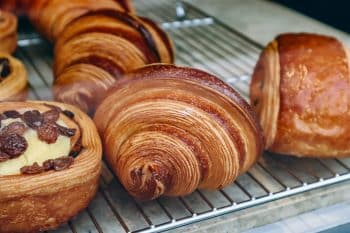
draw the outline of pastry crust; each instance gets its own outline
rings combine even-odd
[[[96,129],[92,121],[83,112],[72,106],[60,103],[52,102],[46,102],[33,101],[29,102],[6,102],[0,103],[0,111],[26,109],[35,109],[45,111],[50,109],[50,105],[59,107],[63,110],[69,110],[75,114],[74,119],[81,129],[81,141],[83,148],[70,167],[61,171],[49,171],[34,175],[26,175],[0,176],[0,232],[9,233],[20,233],[44,231],[55,228],[67,221],[87,206],[94,196],[98,187],[98,183],[101,167],[101,156],[102,152],[100,140]],[[69,120],[66,121],[69,126]]]
[[[125,7],[132,6],[123,0],[118,1],[114,0],[101,0],[97,1],[93,0],[73,0],[67,1],[63,4],[61,0],[35,0],[33,5],[29,7],[29,15],[33,23],[37,28],[39,32],[43,34],[46,38],[53,42],[57,40],[64,29],[72,22],[77,18],[89,12],[101,9],[107,9],[121,11],[121,12],[126,11]]]
[[[54,88],[54,95],[56,100],[72,104],[89,113],[93,114],[97,105],[110,87],[118,79],[125,73],[151,63],[170,63],[174,61],[174,55],[172,43],[167,35],[156,24],[149,20],[131,15],[126,13],[113,10],[96,10],[82,16],[74,21],[61,35],[55,46],[55,58],[54,71],[55,75]],[[86,79],[82,76],[86,74]],[[81,69],[85,66],[85,70]]]
[[[348,123],[350,116],[349,112],[350,106],[349,60],[347,54],[347,49],[335,38],[320,35],[302,33],[298,34],[284,34],[277,37],[263,52],[255,69],[251,86],[251,100],[259,116],[267,140],[266,149],[277,153],[313,157],[341,157],[350,155],[350,127]]]
[[[28,93],[27,76],[27,72],[25,66],[19,60],[15,58],[10,55],[0,52],[0,59],[8,59],[9,65],[11,71],[9,75],[0,82],[0,101],[21,101],[26,99]]]
[[[199,70],[168,65],[150,65],[132,72],[117,82],[97,109],[94,119],[102,138],[107,160],[128,192],[137,199],[147,200],[156,198],[161,195],[180,196],[193,192],[196,188],[211,189],[221,188],[233,182],[239,174],[243,173],[255,163],[263,150],[263,141],[259,126],[248,104],[230,87],[216,77]]]
[[[0,52],[2,53],[6,53],[10,54],[14,52],[16,50],[17,46],[17,18],[12,13],[1,10],[0,11]]]

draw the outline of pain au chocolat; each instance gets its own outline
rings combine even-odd
[[[97,191],[98,183],[101,167],[101,156],[102,152],[101,143],[95,126],[89,117],[73,106],[52,102],[1,102],[0,108],[0,233],[20,233],[44,231],[55,228],[68,220],[86,207]]]
[[[11,13],[9,12],[4,11],[0,9],[0,52],[3,53],[11,54],[16,50],[17,46],[17,17]]]
[[[350,127],[348,123],[350,119],[350,92],[349,53],[346,46],[333,37],[313,34],[299,33],[301,34],[284,34],[277,37],[264,49],[257,64],[252,78],[250,100],[259,117],[266,140],[266,149],[276,153],[313,157],[341,157],[350,155]]]
[[[156,198],[162,195],[179,196],[189,194],[198,188],[205,189],[219,189],[231,183],[257,161],[263,149],[263,140],[259,126],[248,104],[229,86],[216,77],[200,70],[169,65],[149,65],[129,73],[122,79],[118,80],[97,109],[94,119],[102,139],[105,151],[106,159],[128,192],[137,199],[148,200]]]
[[[124,12],[113,10],[98,10],[81,16],[69,25],[61,34],[55,46],[55,61],[54,68],[55,78],[53,87],[55,99],[63,102],[72,104],[77,106],[86,112],[93,113],[100,100],[115,81],[125,73],[148,64],[155,63],[173,63],[174,59],[174,55],[172,43],[166,33],[150,20],[144,18],[140,18]]]
[[[8,54],[0,52],[0,101],[19,101],[27,99],[27,72],[25,67],[20,61]]]

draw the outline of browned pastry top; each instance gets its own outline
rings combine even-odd
[[[272,147],[279,151],[284,152],[284,146],[293,145],[293,140],[296,139],[301,143],[295,145],[296,150],[303,148],[305,154],[313,154],[315,150],[320,150],[331,155],[336,152],[331,149],[337,148],[342,155],[345,152],[350,153],[348,147],[348,143],[350,139],[350,126],[348,123],[350,119],[350,106],[349,61],[346,50],[342,44],[334,38],[325,36],[305,34],[285,34],[277,37],[280,66],[280,100],[281,102],[278,123],[279,127],[277,133],[276,138],[282,138],[287,142],[291,142],[286,144],[279,144]],[[314,148],[310,145],[317,141],[319,148]]]
[[[128,13],[114,10],[97,9],[99,10],[90,11],[81,15],[71,22],[71,24],[63,33],[59,39],[56,46],[56,50],[60,49],[60,45],[66,42],[73,37],[84,33],[95,32],[101,32],[119,36],[133,42],[148,55],[149,63],[161,62],[159,53],[152,35],[139,18]],[[125,26],[131,27],[129,29]],[[166,38],[165,42],[169,40]]]
[[[247,170],[257,159],[263,147],[263,142],[259,127],[247,103],[230,87],[214,76],[199,70],[168,65],[150,65],[128,74],[125,78],[118,80],[114,88],[109,91],[106,98],[98,108],[94,119],[104,140],[106,155],[109,162],[125,187],[135,197],[141,199],[152,199],[164,194],[174,196],[188,194],[198,188],[214,189],[223,187],[230,183],[241,173]]]

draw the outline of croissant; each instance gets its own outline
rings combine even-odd
[[[1,10],[0,11],[0,52],[3,53],[12,53],[16,50],[17,46],[17,18],[11,13]]]
[[[36,27],[40,33],[42,33],[45,37],[51,41],[56,41],[60,34],[69,24],[82,15],[94,10],[103,9],[111,9],[121,11],[125,11],[125,4],[119,3],[125,1],[105,0],[101,0],[97,1],[93,0],[71,0],[62,2],[62,0],[35,0],[33,5],[29,7],[29,15],[33,23]]]
[[[350,114],[349,53],[347,48],[335,38],[321,35],[302,33],[298,34],[283,34],[268,44],[262,53],[255,68],[250,88],[250,97],[253,107],[256,111],[260,120],[266,140],[266,149],[276,153],[313,157],[341,157],[350,155],[350,127],[348,123],[350,119]]]
[[[196,188],[207,189],[219,189],[233,182],[239,174],[243,173],[256,162],[263,149],[263,140],[259,126],[249,105],[229,86],[216,77],[202,71],[190,68],[184,68],[171,65],[149,65],[129,73],[124,78],[117,81],[114,87],[109,90],[107,96],[99,106],[94,117],[95,122],[102,138],[106,159],[128,192],[137,199],[148,200],[156,198],[162,195],[175,196],[181,196],[193,192]]]
[[[102,10],[93,12],[81,17],[75,21],[61,33],[55,47],[55,61],[54,68],[55,78],[53,92],[56,100],[78,106],[85,112],[93,113],[102,96],[116,80],[123,74],[129,71],[151,63],[172,63],[174,59],[173,47],[171,42],[166,33],[150,20],[133,16],[124,12],[108,10]]]
[[[10,55],[0,52],[0,101],[15,101],[26,100],[28,92],[27,87],[27,72],[25,66],[18,60]]]
[[[73,106],[52,102],[1,102],[0,107],[0,191],[0,233],[20,233],[44,231],[55,228],[69,219],[86,207],[97,191],[101,165],[101,156],[102,152],[101,143],[96,129],[92,121],[82,112]]]

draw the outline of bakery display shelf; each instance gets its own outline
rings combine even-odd
[[[104,167],[99,191],[89,207],[72,220],[54,232],[75,232],[79,233],[114,232],[160,232],[244,209],[343,181],[350,180],[350,159],[302,159],[265,153],[254,167],[237,179],[235,183],[219,191],[210,191],[198,190],[190,195],[178,198],[164,197],[148,202],[137,202],[128,195],[106,165]],[[214,18],[207,15],[191,5],[170,0],[135,0],[135,5],[139,13],[153,19],[162,25],[169,33],[173,39],[176,47],[177,64],[199,68],[213,73],[231,85],[247,99],[248,95],[250,76],[262,47],[240,33]],[[30,99],[52,99],[50,88],[53,79],[51,66],[53,62],[52,45],[42,39],[30,29],[24,20],[24,25],[20,30],[19,47],[16,54],[26,65],[29,73],[30,91]]]

